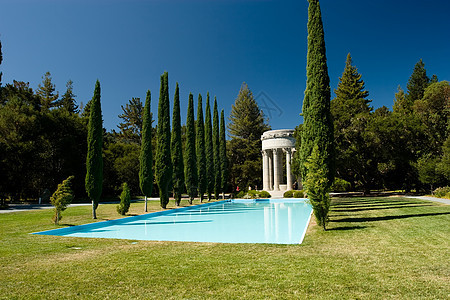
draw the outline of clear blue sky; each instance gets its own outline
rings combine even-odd
[[[0,68],[3,73],[3,84],[17,80],[29,82],[34,90],[40,82],[45,71],[50,71],[59,94],[64,93],[67,80],[73,80],[77,102],[86,103],[92,96],[96,78],[101,81],[104,125],[108,130],[116,129],[121,108],[132,97],[140,97],[143,101],[147,88],[152,91],[152,111],[156,117],[161,73],[169,71],[171,102],[173,98],[175,82],[179,82],[182,105],[182,122],[185,122],[188,94],[192,92],[196,101],[198,93],[216,95],[221,109],[228,115],[243,81],[247,82],[260,104],[270,118],[272,129],[293,128],[302,122],[300,116],[306,80],[307,20],[307,0],[284,1],[254,0],[197,0],[193,1],[155,0],[1,0],[0,5],[0,37],[3,47],[3,63]],[[321,5],[324,24],[329,72],[333,91],[343,70],[347,53],[351,52],[355,64],[363,76],[375,108],[385,105],[391,109],[398,84],[404,88],[415,64],[421,57],[424,61],[429,75],[436,74],[440,80],[450,80],[450,0],[431,1],[383,0],[372,1],[350,0],[321,0]]]

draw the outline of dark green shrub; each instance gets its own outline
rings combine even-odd
[[[240,199],[238,198],[245,198],[243,197],[247,194],[243,191],[239,191],[241,192],[237,193],[236,198]]]
[[[294,198],[304,198],[304,191],[302,190],[298,191],[295,191],[293,195]]]
[[[259,194],[259,198],[264,198],[262,199],[266,198],[270,198],[271,196],[269,192],[265,191],[260,191]]]
[[[248,198],[254,199],[259,198],[259,192],[258,192],[254,190],[249,190],[247,194]]]
[[[444,187],[441,187],[434,190],[433,195],[440,198],[448,198],[449,195],[450,197],[450,187],[448,186]]]
[[[286,191],[283,196],[285,198],[292,198],[294,194],[294,191],[292,190],[288,190],[290,191]]]
[[[334,182],[331,187],[331,191],[336,192],[346,192],[350,190],[351,186],[351,184],[347,181],[343,179],[339,178],[335,178]]]
[[[130,190],[127,184],[128,183],[123,183],[122,188],[123,190],[120,196],[120,202],[118,206],[117,207],[117,212],[122,215],[125,215],[129,210],[131,197],[130,192]]]

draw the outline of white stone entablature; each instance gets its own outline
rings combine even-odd
[[[295,150],[295,145],[294,130],[286,129],[274,130],[264,132],[261,137],[262,143],[263,167],[263,189],[267,191],[279,191],[280,187],[284,190],[291,190],[293,185],[292,181],[293,177],[291,173],[291,165],[292,155]],[[286,185],[282,184],[283,178],[283,154],[286,154]]]

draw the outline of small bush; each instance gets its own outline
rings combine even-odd
[[[302,190],[298,191],[295,191],[293,195],[294,198],[304,198],[304,191]]]
[[[54,213],[53,220],[55,225],[59,224],[59,222],[62,218],[61,212],[65,210],[69,204],[73,201],[74,196],[72,191],[70,187],[71,181],[75,176],[70,176],[59,185],[58,185],[57,189],[50,198],[50,202],[54,207]]]
[[[450,187],[448,186],[444,187],[441,187],[434,190],[433,195],[440,198],[449,198],[450,194]]]
[[[243,197],[247,194],[243,191],[239,191],[241,192],[237,193],[236,198],[240,199],[238,198],[245,198]]]
[[[123,183],[122,188],[123,190],[120,196],[120,200],[121,200],[118,206],[117,207],[117,212],[122,215],[125,215],[129,210],[131,197],[130,192],[130,190],[127,184],[128,183]]]
[[[255,190],[249,190],[247,194],[248,198],[255,199],[259,197],[259,193]]]
[[[294,194],[294,191],[292,190],[288,190],[290,191],[286,191],[283,195],[284,198],[292,198]]]
[[[259,194],[259,198],[270,198],[271,196],[269,192],[265,191],[260,191]]]
[[[343,179],[339,178],[335,178],[334,182],[331,187],[331,191],[338,192],[346,192],[350,190],[351,186],[351,184],[347,181]]]

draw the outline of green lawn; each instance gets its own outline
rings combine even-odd
[[[450,205],[396,197],[392,198],[367,198],[333,199],[329,230],[324,232],[312,221],[302,245],[187,243],[97,239],[32,235],[27,233],[56,228],[51,223],[52,210],[0,214],[0,299],[71,299],[75,298],[94,299],[127,299],[131,298],[180,299],[231,299],[235,298],[258,299],[264,298],[295,299],[448,299],[450,292],[449,238],[450,234]],[[90,207],[69,207],[63,214],[62,223],[73,225],[91,222]],[[98,211],[99,220],[117,218],[114,205],[100,205]],[[143,206],[142,202],[132,204],[130,214],[141,213]],[[150,201],[150,210],[159,210],[158,202]]]

